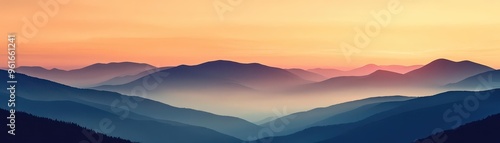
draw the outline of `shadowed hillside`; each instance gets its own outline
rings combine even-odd
[[[16,79],[20,82],[15,86],[19,87],[17,90],[16,102],[20,104],[16,109],[22,111],[35,115],[68,122],[73,122],[83,127],[94,128],[104,118],[110,119],[117,128],[114,132],[109,133],[109,135],[128,139],[136,141],[154,143],[168,139],[173,142],[179,143],[210,142],[239,142],[240,140],[219,132],[225,132],[229,134],[234,133],[238,130],[251,131],[255,130],[258,126],[244,120],[238,118],[218,115],[206,112],[184,108],[179,108],[157,102],[139,97],[133,98],[116,93],[74,88],[49,81],[28,76],[21,74],[17,74]],[[127,99],[141,102],[130,102],[136,104],[136,108],[128,107],[128,113],[121,110],[117,113],[117,108],[113,107],[113,102],[122,99]],[[8,100],[7,90],[0,90],[0,100]],[[7,74],[6,71],[0,70],[0,74]],[[0,83],[0,86],[7,87],[6,83]],[[240,133],[245,137],[249,134]],[[217,128],[212,131],[210,127]],[[124,108],[127,106],[120,106]],[[2,106],[0,108],[6,108]]]
[[[433,135],[419,140],[415,143],[432,143],[438,141],[432,138],[442,139],[443,143],[500,143],[500,136],[497,135],[500,131],[500,114],[496,114],[489,117],[485,119],[469,123],[465,125],[459,127],[455,129],[449,130],[439,133]]]
[[[112,137],[83,128],[73,123],[62,122],[40,117],[34,116],[33,115],[21,112],[16,112],[16,124],[15,136],[10,136],[12,135],[6,133],[2,133],[0,137],[3,142],[31,143],[37,142],[48,143],[86,143],[81,141],[87,141],[92,142],[92,138],[103,143],[131,143],[131,141],[125,140],[118,138]],[[11,114],[6,110],[0,108],[0,117],[7,117]],[[10,128],[2,124],[2,131],[6,131],[10,129]]]

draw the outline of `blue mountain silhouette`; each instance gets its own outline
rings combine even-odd
[[[162,103],[138,97],[131,97],[112,92],[98,91],[86,89],[79,89],[45,80],[32,77],[21,74],[15,74],[18,81],[16,102],[20,105],[15,109],[39,116],[68,122],[72,122],[84,127],[93,129],[96,128],[101,120],[107,118],[113,121],[117,128],[113,133],[112,131],[109,135],[140,142],[155,142],[169,140],[176,142],[204,142],[208,141],[219,142],[237,142],[241,140],[218,132],[229,132],[229,134],[237,134],[236,130],[245,130],[252,133],[260,127],[241,119],[233,117],[221,116],[205,112],[190,109],[173,107]],[[138,101],[136,108],[125,106],[129,102],[123,102],[124,98],[130,101]],[[0,100],[8,100],[7,90],[2,90]],[[120,118],[127,111],[129,111],[125,119]],[[7,74],[5,70],[0,70],[0,74]],[[0,85],[6,87],[6,83],[0,83]],[[209,129],[206,127],[213,127],[215,130]],[[115,101],[119,101],[118,104],[114,104]]]
[[[98,141],[109,143],[131,143],[131,141],[126,140],[109,136],[104,134],[98,133],[90,129],[81,127],[76,124],[72,123],[59,121],[41,117],[34,116],[26,113],[17,111],[15,114],[17,123],[16,125],[15,136],[8,134],[4,133],[0,134],[0,138],[1,138],[3,142],[16,142],[20,143],[37,142],[45,142],[78,143],[82,141],[89,141],[93,140]],[[10,115],[9,111],[0,108],[0,116],[5,117],[11,116]],[[1,126],[1,130],[5,131],[9,130],[7,126]]]
[[[446,92],[432,96],[423,97],[402,101],[397,101],[367,105],[354,110],[348,111],[344,113],[355,112],[352,114],[377,113],[373,115],[356,122],[331,125],[312,127],[287,136],[273,137],[273,143],[307,143],[322,142],[326,143],[337,142],[384,142],[391,143],[410,142],[428,135],[436,128],[449,129],[453,128],[456,123],[454,119],[452,122],[443,120],[444,112],[453,111],[446,115],[450,118],[457,119],[461,116],[457,113],[453,112],[455,104],[464,106],[464,101],[472,100],[474,97],[482,95],[489,95],[487,99],[479,101],[477,109],[472,111],[467,111],[471,114],[466,118],[460,118],[460,125],[481,119],[494,114],[500,113],[500,108],[496,108],[500,101],[500,91],[498,90],[491,90],[478,92],[456,91]]]
[[[490,71],[482,73],[469,77],[458,82],[449,84],[444,87],[451,89],[474,90],[485,90],[497,88],[500,88],[500,70],[496,70],[494,71]]]
[[[500,137],[497,135],[500,131],[500,114],[496,114],[484,119],[466,124],[455,129],[448,130],[434,134],[425,138],[419,139],[416,143],[434,142],[451,143],[471,143],[475,142],[486,143],[496,143],[500,142]]]

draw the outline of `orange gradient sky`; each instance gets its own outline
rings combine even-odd
[[[48,2],[57,0],[3,0],[0,6],[2,21],[0,25],[0,33],[6,34],[12,32],[18,33],[18,37],[29,40],[18,44],[18,64],[51,68],[71,69],[99,62],[103,63],[110,62],[127,61],[149,63],[156,66],[168,66],[182,64],[198,64],[206,61],[222,59],[243,62],[257,62],[277,67],[322,68],[350,68],[372,63],[383,65],[395,64],[404,65],[424,64],[438,58],[447,58],[453,60],[471,60],[500,69],[499,57],[500,53],[500,0],[400,0],[401,13],[391,15],[391,20],[388,26],[382,28],[379,35],[371,38],[371,43],[357,53],[350,56],[350,62],[346,59],[339,46],[343,41],[352,45],[356,27],[362,27],[375,19],[370,13],[388,9],[389,0],[281,0],[266,1],[242,0],[240,4],[228,5],[233,10],[224,14],[221,20],[213,5],[217,1],[224,3],[228,0],[149,0],[143,1],[121,0],[60,0],[69,2],[65,4],[57,3],[58,11],[49,16],[46,24],[36,27],[38,32],[30,38],[23,34],[23,28],[26,23],[23,19],[33,22],[32,17],[45,10],[38,2]],[[5,59],[6,51],[0,54]],[[6,45],[6,40],[2,40],[2,45]]]

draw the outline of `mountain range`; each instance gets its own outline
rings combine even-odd
[[[314,108],[377,96],[399,95],[412,96],[421,96],[430,95],[450,90],[460,90],[468,88],[450,88],[445,85],[454,83],[475,75],[495,70],[489,67],[469,61],[453,61],[445,59],[437,59],[419,68],[403,74],[390,71],[378,70],[363,76],[344,76],[322,79],[327,77],[305,70],[299,69],[285,69],[254,63],[241,63],[224,60],[211,61],[195,65],[183,65],[171,67],[157,68],[126,76],[111,76],[109,80],[100,82],[90,89],[116,92],[127,95],[143,96],[147,94],[147,98],[171,105],[207,111],[218,114],[238,116],[253,121],[274,115],[270,113],[264,113],[278,104],[295,104],[289,111],[294,112],[309,110]],[[257,109],[249,104],[248,99],[261,105]],[[322,104],[293,103],[300,100]],[[375,69],[375,64],[359,69]],[[145,91],[134,90],[137,87],[147,87]],[[225,102],[221,103],[218,99],[213,97],[225,98]],[[234,110],[225,110],[229,105]],[[74,81],[78,81],[78,76],[75,76]],[[245,114],[251,111],[255,114]]]
[[[203,92],[210,91],[251,91],[256,89],[261,90],[268,90],[293,86],[309,83],[311,82],[306,80],[283,69],[271,67],[255,63],[244,64],[230,61],[225,61],[221,60],[217,61],[208,62],[193,66],[183,65],[166,69],[160,71],[138,79],[129,83],[118,85],[108,85],[93,87],[92,89],[111,91],[117,92],[125,94],[130,94],[130,89],[138,85],[142,85],[144,80],[151,77],[165,77],[156,89],[150,91],[150,93],[180,92],[184,90],[187,91],[196,91],[198,90]]]
[[[404,74],[397,73],[389,71],[378,70],[368,75],[362,76],[344,76],[331,78],[323,81],[306,85],[292,90],[293,93],[302,92],[306,92],[310,93],[319,92],[336,92],[354,94],[361,92],[361,94],[376,95],[422,95],[439,92],[446,91],[443,87],[450,83],[454,83],[469,77],[482,73],[490,71],[494,71],[494,69],[480,64],[469,61],[464,61],[456,62],[445,59],[437,59],[419,68]],[[357,90],[359,89],[364,89],[361,91]]]
[[[466,141],[471,138],[462,139],[466,133],[480,132],[486,126],[495,127],[494,121],[497,116],[486,117],[500,113],[500,83],[498,70],[470,61],[453,61],[445,59],[439,59],[414,69],[397,67],[408,72],[380,70],[381,66],[372,65],[363,67],[363,71],[376,70],[365,75],[349,76],[340,76],[331,78],[311,71],[300,69],[285,69],[254,63],[243,63],[221,60],[208,62],[196,65],[186,65],[158,68],[145,64],[125,63],[96,64],[80,69],[67,71],[55,69],[50,70],[34,67],[22,67],[18,69],[21,74],[16,74],[16,101],[20,106],[16,107],[22,122],[42,122],[62,128],[67,128],[68,138],[61,138],[57,140],[68,140],[74,135],[78,140],[77,130],[88,129],[102,135],[111,142],[135,142],[152,143],[161,142],[194,143],[216,142],[221,143],[240,143],[248,140],[258,142],[289,143],[375,142],[394,143],[422,141],[430,138],[438,131],[449,135],[449,142]],[[267,108],[268,104],[272,106],[283,105],[293,105],[292,113],[279,114],[272,110],[278,116],[264,119],[257,125],[232,114],[218,114],[217,110],[225,110],[257,115],[257,113],[241,110],[239,106],[249,106],[253,108]],[[0,100],[8,101],[8,90],[1,90]],[[415,91],[433,91],[417,96],[409,96]],[[107,130],[100,127],[104,121],[113,127]],[[489,134],[475,134],[474,136],[496,139]],[[191,104],[200,107],[215,107],[214,109],[204,108],[191,109]],[[482,131],[492,132],[495,128],[487,128]],[[0,70],[0,74],[7,75],[7,71]],[[3,111],[8,109],[5,105],[0,107]],[[7,83],[3,82],[0,86],[7,87]],[[368,96],[358,96],[360,92]],[[307,105],[306,108],[296,106]]]
[[[160,88],[156,88],[152,93],[162,93],[176,91],[184,89],[191,91],[199,89],[205,92],[206,90],[219,91],[223,90],[227,91],[252,90],[289,90],[294,93],[311,92],[335,92],[344,91],[353,94],[357,93],[356,89],[363,88],[363,92],[373,91],[369,94],[388,95],[410,95],[431,93],[435,93],[443,91],[442,87],[448,84],[457,82],[474,75],[489,71],[493,71],[494,69],[480,64],[469,61],[464,61],[456,62],[445,59],[439,59],[422,66],[410,66],[414,68],[420,67],[404,74],[382,70],[377,70],[367,75],[359,76],[343,76],[322,80],[323,76],[299,69],[289,69],[287,70],[254,63],[245,64],[229,61],[214,61],[192,66],[183,65],[162,70],[160,72],[149,74],[156,77],[156,74],[169,74],[165,81],[160,84]],[[147,76],[143,75],[143,77],[128,83],[116,85],[108,85],[93,87],[94,89],[118,92],[125,94],[130,94],[130,89],[137,85],[141,85]],[[376,69],[380,66],[370,65],[359,69]],[[380,92],[379,89],[391,89],[395,92]],[[430,92],[414,93],[411,91],[432,91]]]

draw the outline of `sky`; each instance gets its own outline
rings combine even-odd
[[[279,0],[267,1],[245,0],[151,0],[144,1],[118,0],[99,1],[95,0],[1,0],[0,13],[2,20],[0,24],[0,34],[17,33],[18,41],[18,65],[68,69],[76,68],[96,63],[128,61],[146,63],[158,66],[169,66],[183,64],[199,64],[207,61],[224,59],[247,63],[256,62],[268,65],[287,68],[352,68],[368,64],[391,65],[422,65],[440,57],[458,61],[463,60],[470,60],[494,67],[500,68],[497,56],[500,55],[500,8],[500,1],[496,0],[326,0]],[[369,43],[356,46],[356,38],[364,34]],[[377,21],[380,13],[388,14],[384,22]],[[368,24],[371,34],[365,31]],[[2,40],[1,44],[6,45],[7,40]],[[6,53],[0,53],[5,60]]]

